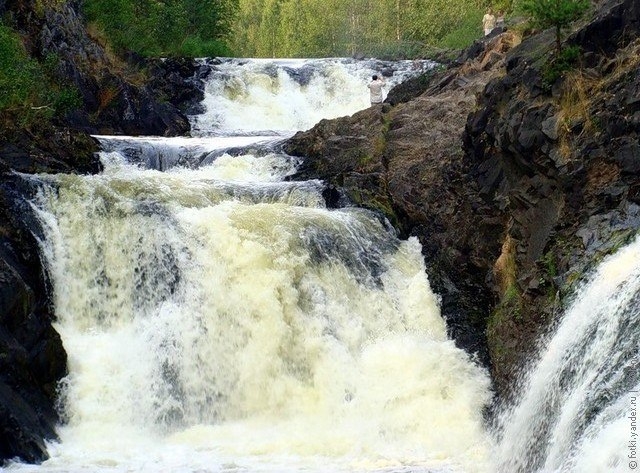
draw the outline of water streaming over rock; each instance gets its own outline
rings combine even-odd
[[[351,113],[367,105],[366,82],[372,67],[342,60],[276,62],[235,60],[212,66],[205,114],[194,119],[200,139],[102,137],[104,172],[94,176],[61,175],[37,177],[41,191],[32,204],[45,230],[42,248],[53,287],[57,325],[69,357],[69,374],[60,388],[60,405],[66,421],[59,429],[60,442],[49,445],[51,459],[39,466],[12,465],[17,470],[117,472],[372,471],[488,472],[489,441],[483,427],[482,412],[490,397],[488,376],[448,339],[436,296],[431,292],[417,240],[400,241],[384,219],[357,208],[325,209],[321,181],[290,182],[283,179],[297,168],[297,160],[277,152],[271,141],[277,136],[308,125],[324,113]],[[318,98],[335,104],[322,109]],[[352,102],[341,104],[340,93]]]
[[[436,296],[430,290],[417,240],[399,241],[383,219],[355,207],[331,211],[324,206],[321,181],[291,182],[285,180],[299,162],[278,152],[274,141],[323,118],[352,113],[368,105],[365,85],[371,72],[386,68],[389,84],[429,65],[422,63],[364,63],[337,59],[280,61],[228,60],[212,62],[203,114],[192,117],[196,138],[102,137],[104,173],[94,176],[36,176],[41,191],[32,204],[45,230],[42,249],[53,288],[57,325],[69,357],[69,374],[60,387],[60,408],[66,419],[59,429],[61,442],[49,445],[51,459],[39,466],[12,464],[8,469],[65,472],[320,472],[337,471],[525,473],[542,472],[620,472],[633,470],[637,441],[640,240],[605,260],[582,287],[522,380],[519,399],[498,417],[495,448],[483,428],[482,412],[490,398],[488,377],[447,339]]]
[[[640,392],[640,238],[602,262],[591,277],[579,288],[555,332],[542,345],[538,360],[530,366],[522,381],[520,397],[515,405],[505,410],[499,420],[499,437],[496,471],[502,473],[560,472],[565,473],[608,473],[633,471],[637,466],[637,442],[639,433],[637,417]]]

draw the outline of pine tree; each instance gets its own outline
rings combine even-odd
[[[562,30],[567,27],[570,23],[580,18],[590,6],[590,0],[525,0],[522,5],[522,9],[533,17],[535,24],[542,28],[555,28],[556,38],[556,55],[559,56],[562,49],[561,36]]]

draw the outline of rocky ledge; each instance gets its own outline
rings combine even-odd
[[[417,82],[413,96],[405,89],[399,101],[393,92],[386,103],[340,119],[321,122],[311,130],[298,133],[284,145],[288,153],[306,157],[298,178],[324,178],[330,187],[333,205],[341,191],[351,202],[383,213],[394,224],[401,236],[417,236],[421,242],[431,284],[442,297],[442,310],[455,341],[491,368],[498,393],[507,394],[514,385],[518,371],[536,346],[536,340],[561,310],[574,285],[597,260],[630,239],[639,229],[640,110],[639,39],[640,19],[637,1],[600,1],[597,12],[565,41],[580,48],[580,63],[550,84],[544,69],[555,39],[550,30],[521,39],[509,31],[479,41],[446,70]]]
[[[486,364],[489,358],[483,334],[486,315],[494,303],[494,296],[486,288],[486,268],[492,264],[493,255],[499,251],[505,217],[480,218],[480,210],[489,207],[480,196],[475,182],[470,177],[472,165],[463,149],[462,138],[469,114],[477,107],[476,97],[490,80],[503,74],[504,55],[516,42],[514,35],[507,33],[493,38],[480,49],[478,56],[469,58],[445,71],[403,85],[401,91],[391,91],[385,104],[373,106],[350,117],[322,121],[311,130],[298,133],[285,144],[287,153],[306,157],[296,178],[321,178],[345,194],[351,202],[383,213],[398,230],[401,237],[416,236],[421,242],[431,286],[442,298],[443,311],[452,335],[462,347],[477,355]],[[415,96],[409,101],[412,87]]]

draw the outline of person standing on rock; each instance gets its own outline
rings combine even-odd
[[[378,104],[383,102],[383,94],[382,89],[385,82],[375,74],[372,77],[372,81],[368,85],[370,92],[370,99],[371,105]]]
[[[482,20],[483,27],[485,36],[490,34],[495,27],[496,25],[496,19],[494,15],[493,14],[492,9],[488,9]]]

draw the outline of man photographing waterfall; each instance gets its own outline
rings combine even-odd
[[[372,77],[372,81],[368,85],[370,92],[370,99],[371,105],[378,104],[383,102],[383,94],[382,89],[385,82],[375,74]]]

